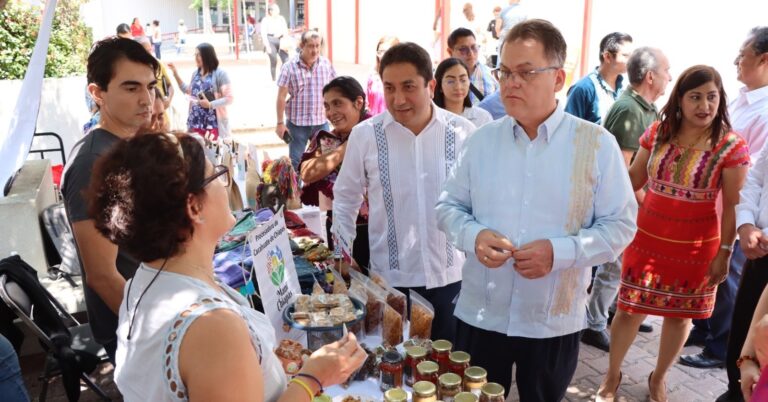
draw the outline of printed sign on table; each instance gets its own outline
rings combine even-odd
[[[275,330],[278,340],[286,338],[297,340],[303,340],[305,333],[299,330],[292,329],[288,332],[284,331],[284,323],[282,317],[283,310],[292,303],[301,292],[297,274],[294,263],[282,209],[268,221],[260,225],[248,235],[248,241],[252,251],[253,259],[252,278],[255,274],[265,312],[270,319]]]

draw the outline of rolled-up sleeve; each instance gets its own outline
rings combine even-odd
[[[475,240],[480,231],[487,228],[476,220],[472,213],[471,186],[471,137],[460,153],[457,161],[444,184],[442,191],[435,208],[437,217],[438,228],[445,233],[449,241],[462,251],[474,254]]]
[[[607,135],[602,138],[600,150],[598,152],[598,173],[596,190],[593,197],[594,211],[591,226],[581,228],[575,235],[549,239],[553,247],[553,271],[577,267],[589,267],[616,260],[634,237],[637,229],[636,219],[638,207],[621,152],[615,141]]]

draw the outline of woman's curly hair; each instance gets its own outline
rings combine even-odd
[[[206,166],[204,150],[198,140],[184,134],[145,134],[121,141],[106,155],[97,161],[87,194],[90,218],[94,219],[97,230],[114,243],[139,260],[148,261],[171,257],[183,251],[180,247],[193,235],[193,225],[187,213],[187,206],[189,195],[202,196],[204,191],[200,186],[204,179]]]

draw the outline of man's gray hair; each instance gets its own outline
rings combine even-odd
[[[634,86],[641,84],[648,72],[656,70],[659,65],[659,56],[661,53],[659,49],[651,47],[640,47],[633,51],[627,63],[627,73],[630,84]]]
[[[306,30],[301,36],[301,43],[302,45],[306,44],[307,41],[311,39],[320,39],[321,45],[323,42],[323,37],[321,33],[319,31],[315,30]]]

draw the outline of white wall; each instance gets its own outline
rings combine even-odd
[[[120,23],[126,23],[130,25],[134,17],[138,17],[144,27],[156,19],[160,22],[161,32],[168,33],[175,32],[179,19],[183,19],[188,29],[198,28],[197,19],[197,11],[188,8],[191,2],[187,0],[137,0],[125,1],[103,0],[92,0],[81,7],[81,15],[85,23],[93,29],[94,40],[115,34],[116,28]]]
[[[730,99],[734,98],[741,84],[736,80],[736,72],[733,62],[750,29],[759,25],[768,25],[768,1],[750,0],[734,0],[726,2],[709,0],[646,0],[641,2],[628,0],[594,0],[593,37],[589,58],[596,64],[598,59],[598,43],[602,36],[610,32],[620,30],[632,34],[635,45],[647,45],[659,47],[664,51],[670,60],[673,77],[677,77],[688,67],[698,64],[706,64],[715,67],[721,74]],[[663,99],[656,103],[663,106]]]

